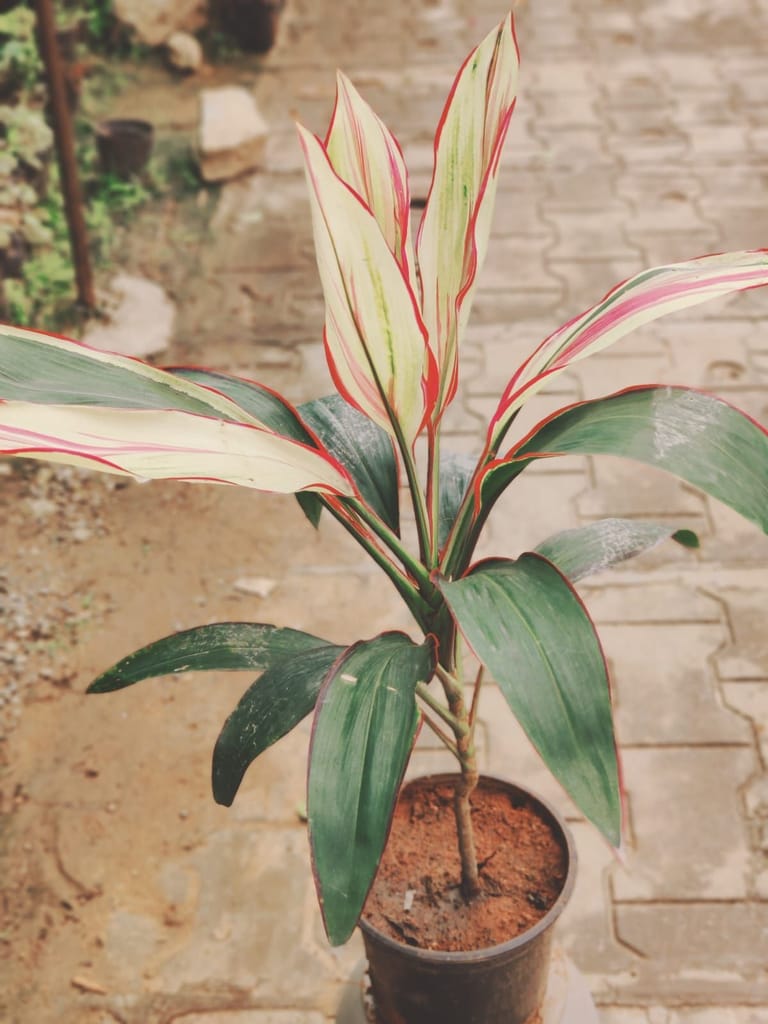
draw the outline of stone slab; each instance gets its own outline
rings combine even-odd
[[[200,110],[199,143],[201,172],[206,181],[219,181],[234,178],[259,166],[263,161],[265,143],[268,132],[267,124],[250,92],[238,86],[226,86],[218,88],[202,90],[200,96]]]
[[[114,277],[102,299],[106,320],[92,320],[82,339],[85,344],[98,349],[141,358],[159,354],[168,348],[173,336],[176,308],[161,286],[144,278],[122,273]]]
[[[727,628],[723,625],[718,628],[709,623],[690,623],[671,622],[667,624],[602,625],[600,631],[614,684],[618,734],[623,744],[751,743],[750,727],[740,716],[724,706],[710,660],[727,638]]]
[[[626,867],[615,869],[612,876],[613,898],[618,901],[709,900],[744,900],[748,896],[751,858],[750,837],[740,804],[734,796],[757,768],[752,747],[698,747],[624,749],[622,756],[632,838],[626,851]],[[654,956],[664,948],[661,934],[652,946]]]

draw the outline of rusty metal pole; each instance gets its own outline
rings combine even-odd
[[[37,23],[38,44],[45,69],[51,114],[61,180],[61,186],[69,230],[71,248],[76,278],[79,303],[88,308],[95,308],[94,288],[83,209],[82,195],[78,176],[71,115],[67,101],[65,80],[57,43],[55,22],[51,0],[35,0]]]

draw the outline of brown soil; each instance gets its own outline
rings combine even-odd
[[[534,804],[482,782],[472,797],[472,812],[483,893],[469,904],[463,900],[460,890],[460,867],[453,810],[452,784],[443,782],[428,788],[410,783],[401,794],[384,857],[364,911],[364,918],[390,938],[423,948],[456,952],[485,948],[510,940],[533,926],[553,905],[564,885],[568,858],[552,826],[540,816]]]

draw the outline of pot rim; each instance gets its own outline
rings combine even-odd
[[[510,940],[487,947],[463,951],[432,950],[410,945],[391,938],[360,917],[358,926],[378,943],[391,950],[410,956],[426,964],[432,964],[487,961],[510,955],[522,949],[554,925],[571,897],[575,883],[577,860],[576,848],[572,833],[563,815],[539,794],[525,785],[498,775],[481,773],[480,782],[487,782],[518,791],[537,803],[560,833],[567,858],[566,875],[562,888],[554,903],[543,917],[533,926]],[[403,788],[411,783],[430,781],[437,783],[458,778],[458,773],[444,772],[417,776],[407,780]]]
[[[95,127],[96,134],[103,137],[111,137],[115,131],[126,131],[147,137],[153,134],[154,128],[153,123],[139,118],[108,118],[99,122]]]

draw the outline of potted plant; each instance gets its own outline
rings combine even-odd
[[[342,75],[326,139],[298,128],[308,178],[315,243],[326,305],[325,350],[338,394],[295,407],[272,390],[246,379],[198,368],[160,368],[55,337],[9,326],[0,331],[0,452],[68,462],[140,478],[200,480],[295,494],[313,525],[327,513],[351,534],[399,592],[420,634],[415,638],[397,630],[343,647],[299,631],[265,624],[219,623],[173,634],[124,658],[92,683],[90,692],[112,691],[152,676],[199,669],[248,669],[261,672],[224,725],[213,754],[213,795],[229,805],[251,761],[308,715],[315,715],[309,758],[307,808],[313,863],[324,922],[332,944],[344,943],[360,918],[384,851],[409,756],[420,725],[431,728],[456,758],[456,774],[411,799],[406,836],[421,822],[446,852],[442,825],[446,803],[453,814],[457,877],[428,884],[424,900],[446,913],[446,899],[462,920],[497,899],[496,865],[513,845],[508,832],[483,851],[475,826],[486,792],[548,834],[556,881],[549,898],[529,889],[527,897],[541,919],[522,936],[492,933],[485,948],[466,953],[471,996],[457,996],[451,976],[462,954],[413,947],[408,916],[422,896],[409,887],[393,927],[399,941],[364,923],[368,955],[380,938],[384,953],[371,968],[377,1009],[383,1023],[450,1021],[455,1013],[475,1024],[525,1021],[541,996],[542,976],[532,962],[545,959],[548,928],[568,894],[570,843],[556,815],[529,795],[494,782],[479,785],[473,738],[483,673],[469,690],[461,666],[461,637],[493,677],[544,761],[581,811],[614,846],[621,840],[621,794],[606,667],[596,632],[573,583],[670,537],[695,545],[693,534],[650,523],[610,519],[544,539],[534,552],[476,562],[474,553],[485,523],[501,494],[537,460],[570,454],[621,455],[671,472],[768,530],[768,431],[720,399],[685,387],[643,385],[560,409],[518,437],[515,422],[527,400],[561,372],[658,317],[717,296],[768,284],[768,252],[711,255],[638,273],[546,338],[511,375],[491,419],[481,451],[470,459],[440,450],[443,417],[457,390],[459,351],[487,241],[502,146],[514,107],[518,54],[510,15],[473,50],[457,74],[437,130],[433,180],[414,246],[411,238],[408,178],[395,138]],[[512,983],[502,977],[500,997],[490,980],[503,956],[511,960]],[[399,976],[403,958],[415,963],[415,985]],[[528,960],[519,959],[530,938],[541,940]],[[423,992],[437,970],[440,978],[428,1000]],[[400,516],[402,495],[413,521]]]

